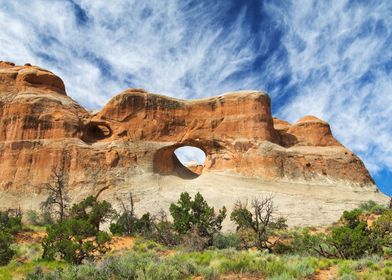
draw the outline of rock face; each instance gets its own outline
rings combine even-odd
[[[333,136],[329,124],[315,117],[307,116],[292,124],[272,117],[269,96],[263,92],[253,91],[232,92],[218,97],[199,100],[186,101],[150,93],[140,89],[129,89],[112,98],[100,112],[92,115],[66,95],[65,87],[61,79],[49,71],[33,66],[19,66],[6,62],[0,62],[0,203],[7,207],[19,205],[23,208],[36,208],[45,196],[43,185],[51,180],[52,169],[64,168],[67,172],[67,182],[75,200],[87,194],[92,194],[105,187],[104,196],[111,200],[121,191],[138,189],[141,202],[148,197],[148,188],[142,190],[141,185],[147,184],[163,192],[161,182],[173,177],[187,185],[188,179],[213,176],[223,174],[237,178],[254,178],[252,185],[275,184],[299,184],[307,188],[311,186],[340,186],[343,191],[376,195],[375,199],[384,200],[383,196],[377,193],[377,187],[360,159],[337,141]],[[180,163],[174,153],[175,149],[182,146],[194,146],[203,150],[207,156],[204,168],[187,168]]]

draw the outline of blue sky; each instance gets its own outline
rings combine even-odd
[[[313,114],[329,122],[337,139],[361,157],[382,190],[392,195],[392,1],[306,1],[184,1],[109,1],[79,0],[22,0],[16,1],[0,0],[0,59],[22,64],[28,62],[51,70],[63,78],[69,95],[87,108],[99,109],[114,95],[129,87],[139,87],[154,92],[182,98],[199,98],[217,95],[228,91],[246,89],[264,89],[271,95],[274,115],[292,122],[305,115]]]

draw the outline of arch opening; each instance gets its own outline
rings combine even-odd
[[[95,142],[109,137],[112,135],[112,131],[110,127],[107,124],[103,123],[94,123],[92,122],[86,125],[84,134],[82,139],[86,142]]]
[[[189,171],[193,173],[197,176],[201,175],[202,172],[206,161],[206,155],[204,151],[197,147],[191,146],[183,146],[174,150],[174,154],[177,158],[180,164]]]
[[[163,175],[176,175],[184,179],[192,179],[196,178],[200,176],[204,168],[206,162],[207,154],[201,146],[197,143],[194,147],[192,143],[182,143],[164,147],[160,149],[155,153],[154,158],[153,164],[154,168],[154,172],[159,173]]]

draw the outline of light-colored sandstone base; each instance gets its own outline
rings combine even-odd
[[[201,193],[209,203],[217,208],[225,205],[230,213],[234,202],[239,199],[250,203],[253,198],[273,195],[279,213],[287,218],[289,226],[317,226],[330,224],[338,220],[344,210],[353,209],[362,202],[372,200],[385,204],[388,202],[388,197],[378,192],[350,190],[347,186],[334,187],[326,185],[301,184],[297,183],[268,182],[253,178],[245,177],[223,172],[215,173],[206,173],[195,179],[190,180],[182,179],[176,176],[163,176],[151,173],[141,173],[119,186],[106,190],[101,194],[100,199],[105,199],[114,204],[116,208],[120,210],[120,206],[117,197],[126,200],[131,190],[136,202],[136,211],[139,215],[145,212],[157,213],[161,209],[168,210],[170,203],[176,201],[179,197],[180,193],[186,191],[193,195],[197,192]],[[14,207],[21,204],[26,208],[38,209],[40,200],[44,199],[44,195],[21,194],[15,197],[0,190],[0,196],[4,207]],[[92,193],[88,188],[79,188],[72,191],[72,195],[77,201]],[[228,217],[224,225],[224,229],[234,229]]]

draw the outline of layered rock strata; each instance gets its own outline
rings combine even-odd
[[[141,178],[155,187],[163,176],[175,176],[183,180],[214,174],[228,174],[232,176],[253,178],[259,182],[283,183],[324,186],[339,186],[350,192],[376,193],[377,187],[360,159],[335,139],[328,124],[314,116],[307,116],[292,124],[272,117],[269,95],[258,91],[245,91],[229,93],[218,97],[196,100],[182,100],[150,93],[140,89],[129,89],[113,97],[102,110],[95,114],[91,114],[67,95],[63,81],[53,73],[35,66],[19,66],[6,62],[0,62],[0,193],[3,197],[0,201],[5,207],[16,203],[25,208],[36,208],[45,195],[43,185],[51,181],[51,174],[54,169],[65,169],[67,174],[67,182],[76,199],[86,194],[94,193],[103,188],[107,188],[106,196],[115,196],[118,190],[135,188],[132,182]],[[202,149],[206,155],[206,162],[202,171],[193,172],[182,165],[174,154],[176,148],[190,145]]]

